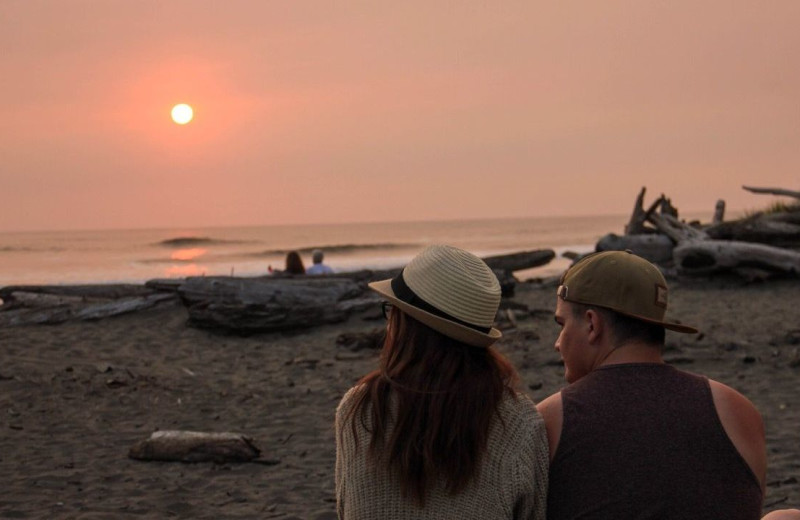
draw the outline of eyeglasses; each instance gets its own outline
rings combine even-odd
[[[382,302],[381,303],[381,307],[384,318],[388,320],[389,317],[394,306],[391,303],[384,301]]]

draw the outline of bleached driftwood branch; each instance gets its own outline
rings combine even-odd
[[[760,194],[768,194],[791,197],[800,199],[800,191],[787,190],[782,188],[762,187],[742,186],[742,188],[753,193]]]

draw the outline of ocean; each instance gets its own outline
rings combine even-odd
[[[0,286],[30,284],[139,283],[152,279],[210,275],[254,276],[267,274],[269,269],[283,269],[286,253],[292,249],[300,252],[306,267],[311,266],[311,250],[318,248],[325,250],[325,262],[338,272],[365,269],[382,269],[402,266],[427,244],[442,243],[460,247],[482,256],[540,249],[553,249],[558,256],[548,265],[516,273],[520,279],[557,275],[571,263],[560,255],[567,250],[582,253],[592,251],[597,240],[608,232],[622,233],[628,216],[563,217],[417,222],[194,228],[0,233]]]

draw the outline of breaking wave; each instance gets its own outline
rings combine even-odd
[[[301,254],[311,254],[315,249],[319,249],[328,254],[332,253],[343,254],[355,253],[363,251],[380,250],[386,251],[408,249],[420,247],[418,244],[384,243],[376,243],[374,244],[346,244],[336,245],[314,246],[292,249],[273,249],[251,254],[254,256],[268,256],[285,255],[291,251],[295,251]]]
[[[172,247],[188,247],[204,245],[233,244],[237,244],[254,243],[251,241],[217,239],[209,237],[202,237],[188,236],[186,237],[177,237],[163,240],[157,243],[156,245]]]

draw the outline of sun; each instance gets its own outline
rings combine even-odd
[[[181,103],[176,105],[172,108],[171,115],[174,122],[180,125],[184,125],[190,122],[193,118],[193,110],[190,105]]]

